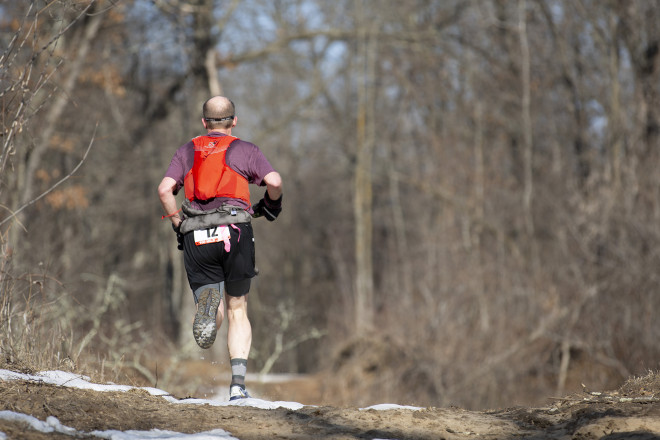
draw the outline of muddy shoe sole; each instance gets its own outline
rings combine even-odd
[[[216,325],[216,315],[221,299],[220,291],[216,289],[206,289],[201,294],[198,301],[198,306],[193,325],[193,334],[196,342],[201,348],[206,349],[211,347],[215,341],[217,332]]]

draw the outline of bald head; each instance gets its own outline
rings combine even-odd
[[[221,96],[215,96],[206,101],[203,106],[203,117],[206,121],[207,129],[228,129],[232,127],[235,114],[235,107],[233,102],[228,98]]]

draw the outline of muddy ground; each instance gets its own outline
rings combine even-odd
[[[31,415],[41,420],[53,415],[63,424],[84,433],[108,430],[146,430],[157,429],[188,433],[202,432],[220,428],[242,440],[259,439],[526,439],[632,439],[641,440],[660,439],[660,396],[660,376],[651,374],[646,377],[630,380],[619,390],[602,393],[587,392],[558,399],[549,399],[547,407],[529,408],[520,407],[493,411],[469,411],[458,408],[426,408],[419,410],[362,410],[352,407],[307,406],[295,411],[286,409],[266,410],[247,407],[218,406],[168,403],[165,399],[138,389],[128,392],[101,392],[61,387],[36,382],[0,380],[0,409]],[[30,430],[25,424],[0,420],[0,430],[11,439],[72,439],[64,434],[45,434]],[[87,435],[78,438],[95,438]]]

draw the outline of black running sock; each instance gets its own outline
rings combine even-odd
[[[238,385],[245,389],[245,377],[247,369],[247,359],[235,358],[236,359],[231,359],[230,364],[231,362],[232,378],[231,385]]]

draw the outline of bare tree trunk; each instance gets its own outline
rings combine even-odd
[[[531,95],[530,76],[531,64],[526,22],[526,14],[527,0],[519,0],[518,4],[519,20],[519,31],[521,55],[521,69],[522,91],[521,107],[522,111],[522,127],[524,144],[523,149],[524,188],[523,189],[523,210],[526,230],[531,250],[531,259],[533,272],[535,280],[539,270],[540,265],[535,236],[535,229],[532,206],[534,189],[533,184],[533,136],[531,114]]]
[[[192,321],[195,311],[194,301],[187,281],[183,260],[182,252],[170,246],[167,256],[170,260],[172,269],[171,290],[169,293],[169,297],[171,304],[171,316],[174,318],[178,332],[178,336],[177,340],[180,345],[184,345],[192,336]]]
[[[357,158],[355,171],[354,194],[356,273],[355,308],[355,327],[358,333],[372,329],[374,320],[374,296],[372,243],[373,235],[372,204],[372,160],[375,134],[374,129],[373,111],[374,103],[373,83],[375,64],[376,41],[371,32],[365,27],[359,30],[358,57],[364,68],[358,88],[357,143]]]
[[[396,255],[393,260],[398,268],[397,274],[393,278],[392,285],[398,287],[402,304],[404,310],[412,312],[413,274],[411,266],[411,261],[406,233],[406,224],[401,197],[400,185],[398,177],[398,172],[395,166],[396,162],[396,155],[394,151],[390,151],[389,160],[388,176],[389,184],[389,193],[392,204],[392,210],[393,226],[395,230],[394,237],[395,241]]]
[[[611,160],[612,176],[614,188],[614,193],[617,194],[621,185],[621,163],[623,152],[623,130],[621,104],[620,100],[621,88],[619,78],[619,51],[617,38],[613,38],[609,50],[609,57],[610,83],[612,88],[610,101],[611,109],[611,113],[610,117],[612,126],[610,130],[611,152]],[[610,13],[610,33],[615,36],[616,24],[616,16]]]
[[[218,71],[216,61],[216,52],[214,48],[212,48],[207,51],[205,59],[205,66],[207,73],[209,83],[208,85],[210,92],[210,96],[218,96],[224,94],[218,76]]]
[[[476,125],[474,145],[475,167],[474,175],[475,197],[475,222],[473,236],[473,248],[476,253],[476,257],[477,270],[475,276],[475,280],[477,292],[479,298],[480,324],[481,329],[484,333],[489,331],[490,325],[489,301],[487,295],[485,278],[484,280],[485,264],[482,249],[482,242],[481,237],[485,220],[485,211],[484,207],[485,189],[483,140],[483,108],[481,103],[477,102],[475,109],[475,115]]]

